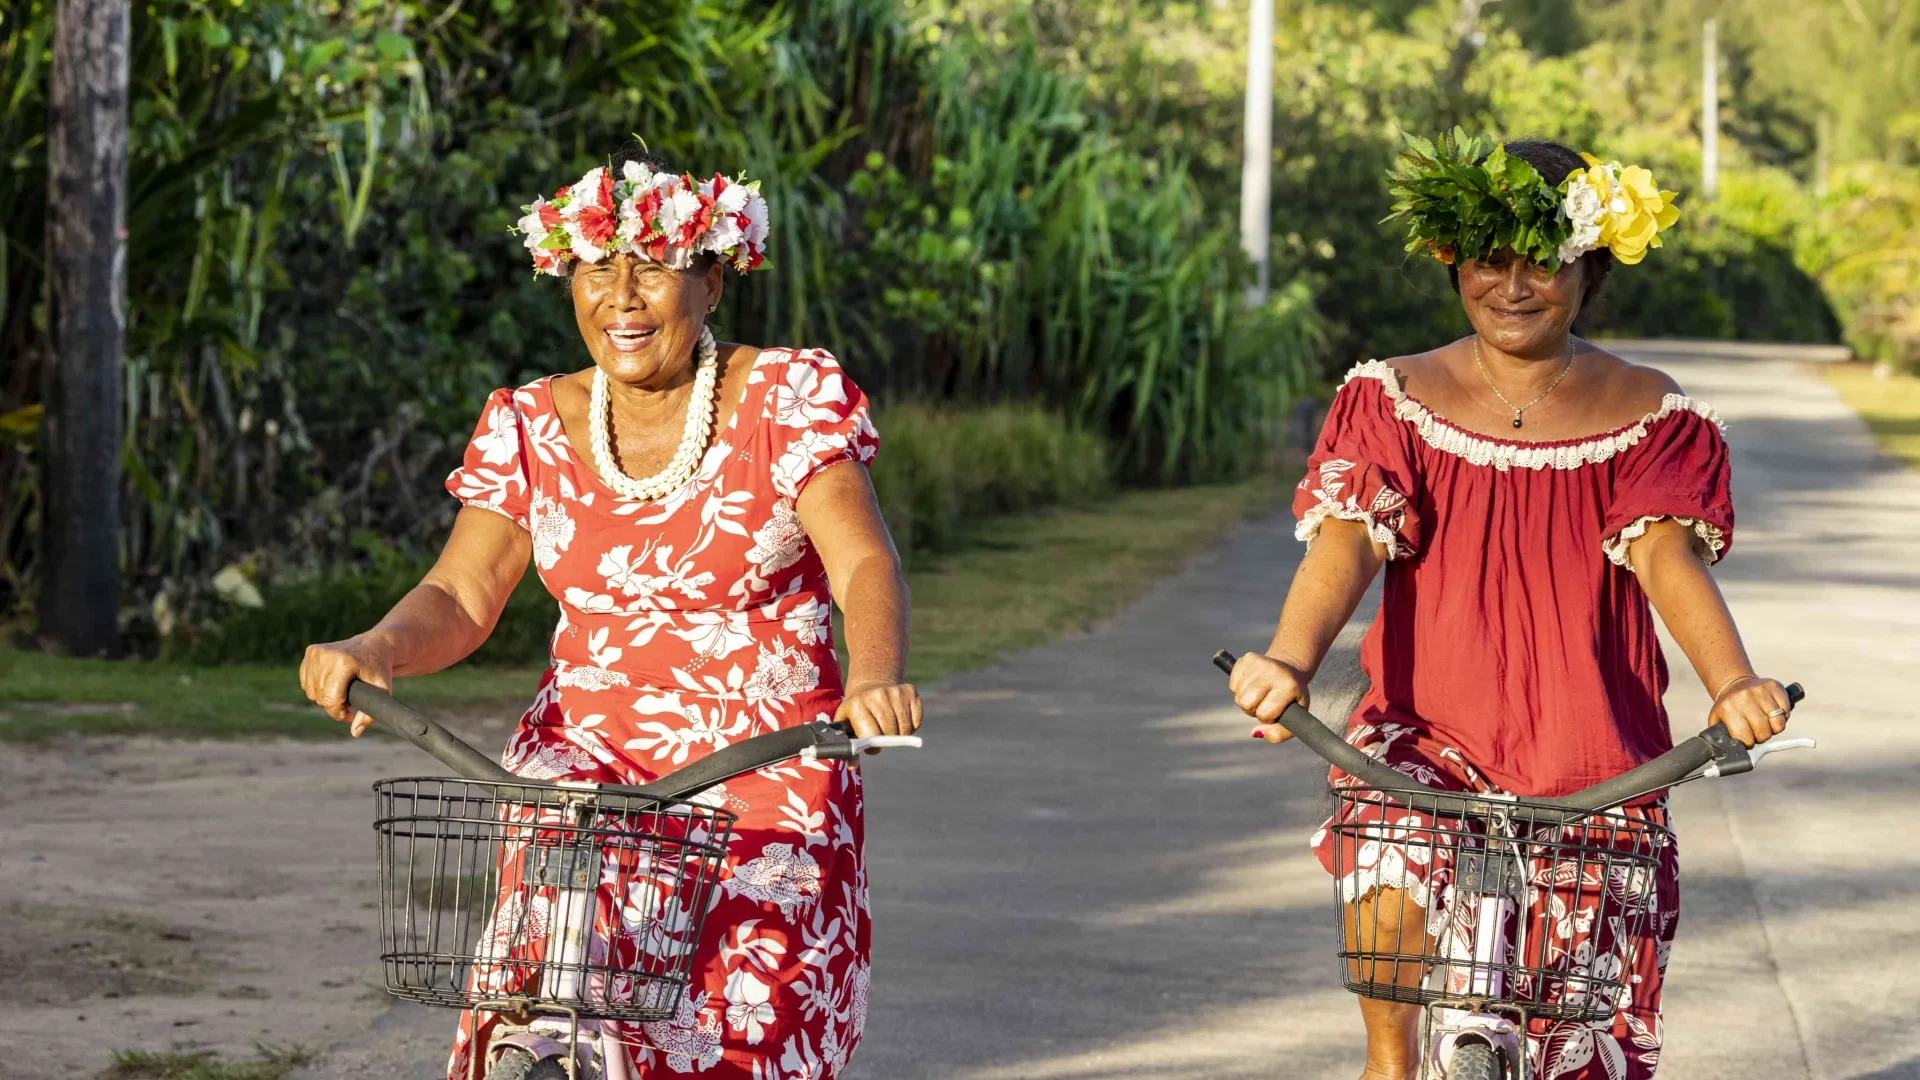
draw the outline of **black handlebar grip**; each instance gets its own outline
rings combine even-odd
[[[1347,743],[1342,735],[1296,703],[1289,706],[1276,721],[1319,756],[1348,775],[1372,787],[1393,790],[1427,790],[1416,781],[1395,771]],[[1228,675],[1233,671],[1237,658],[1227,650],[1221,650],[1213,656],[1213,664]]]
[[[519,782],[520,779],[492,759],[381,689],[363,681],[355,680],[349,686],[346,699],[353,708],[370,716],[382,726],[434,757],[464,778],[482,782]]]

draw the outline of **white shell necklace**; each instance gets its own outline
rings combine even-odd
[[[680,489],[691,479],[707,447],[715,421],[717,370],[717,346],[710,330],[703,326],[697,348],[698,364],[687,410],[683,435],[675,455],[665,468],[650,477],[636,480],[623,472],[614,462],[609,437],[611,409],[608,397],[608,378],[603,370],[596,369],[593,379],[589,411],[589,438],[595,469],[605,484],[624,499],[653,503]]]

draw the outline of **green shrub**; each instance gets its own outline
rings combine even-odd
[[[409,560],[385,568],[342,568],[323,574],[275,582],[262,589],[262,607],[234,609],[216,625],[202,629],[168,650],[172,657],[199,663],[285,663],[299,659],[306,645],[343,639],[372,627],[422,579],[431,562]],[[493,633],[473,657],[476,663],[509,664],[538,663],[545,655],[557,615],[555,603],[536,574],[529,571],[516,588]]]
[[[1036,406],[1005,405],[962,409],[904,405],[882,410],[876,418],[883,444],[871,472],[882,509],[903,555],[951,549],[965,543],[969,525],[983,517],[1085,501],[1111,489],[1111,473],[1106,443],[1096,435],[1074,429]],[[170,657],[200,663],[288,663],[299,658],[307,644],[345,639],[376,624],[424,576],[431,560],[409,555],[365,533],[353,540],[366,562],[317,574],[289,575],[264,586],[261,607],[233,607],[219,623],[179,637],[166,650]],[[556,605],[535,572],[524,575],[490,637],[472,658],[475,663],[506,665],[543,663],[557,616]]]
[[[1074,429],[1036,406],[1006,405],[969,409],[946,409],[904,404],[884,410],[876,419],[883,447],[873,464],[872,476],[884,516],[903,555],[951,549],[965,540],[968,524],[981,517],[1082,501],[1108,491],[1112,481],[1106,445],[1097,435]]]

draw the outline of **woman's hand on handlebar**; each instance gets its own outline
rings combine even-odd
[[[1711,708],[1708,724],[1722,723],[1733,737],[1749,748],[1766,741],[1783,731],[1791,715],[1792,706],[1785,687],[1778,681],[1757,676],[1748,676],[1725,687]]]
[[[1304,708],[1310,706],[1309,675],[1297,667],[1267,655],[1248,652],[1240,656],[1234,665],[1229,684],[1237,705],[1247,714],[1260,722],[1252,731],[1253,736],[1277,745],[1293,737],[1287,729],[1275,722],[1289,705],[1298,704]]]
[[[393,666],[391,645],[383,635],[370,632],[341,641],[308,646],[300,670],[301,687],[308,697],[336,720],[351,723],[351,736],[358,737],[374,722],[372,717],[351,710],[346,701],[347,690],[354,679],[364,681],[383,690],[391,691]]]
[[[908,683],[863,682],[848,686],[846,695],[834,716],[836,722],[851,722],[856,738],[866,738],[880,735],[912,735],[922,725],[923,703],[915,687]],[[867,754],[879,754],[879,749],[868,749]]]

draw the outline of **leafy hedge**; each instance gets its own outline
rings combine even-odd
[[[264,1],[142,0],[133,6],[125,576],[134,633],[153,633],[155,599],[186,616],[219,609],[209,579],[236,559],[313,574],[352,553],[340,540],[358,529],[415,548],[444,530],[449,509],[436,491],[488,390],[584,363],[563,289],[533,277],[510,226],[520,205],[638,136],[695,172],[741,169],[762,182],[775,218],[767,271],[730,288],[716,324],[736,341],[831,347],[877,401],[1033,402],[1115,444],[1115,470],[1153,482],[1221,474],[1259,450],[1294,387],[1316,368],[1322,340],[1310,301],[1248,313],[1236,302],[1246,279],[1228,205],[1199,198],[1178,154],[1140,154],[1119,143],[1072,76],[1039,63],[1026,37],[928,36],[921,6],[904,0],[509,2],[437,6]],[[7,255],[43,250],[46,59],[52,0],[25,0],[0,12],[0,139],[13,155],[0,177],[0,351],[38,371],[45,281],[39,260]],[[0,610],[31,598],[36,499],[32,449],[37,380],[9,372],[0,395]]]
[[[876,492],[890,528],[906,559],[966,544],[976,523],[992,516],[1084,501],[1109,491],[1114,480],[1107,442],[1029,404],[963,409],[910,405],[885,409],[876,418],[883,445],[871,471]],[[428,565],[364,531],[355,538],[364,555],[362,570],[342,563],[324,574],[286,577],[263,588],[261,607],[233,607],[218,623],[185,635],[172,648],[179,657],[202,663],[288,663],[298,658],[307,644],[343,639],[371,627],[420,580]],[[534,572],[521,580],[492,635],[473,658],[483,664],[541,663],[556,619],[555,603]]]

